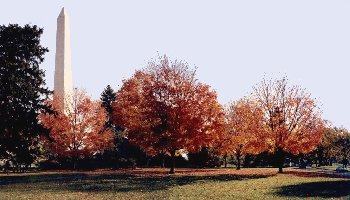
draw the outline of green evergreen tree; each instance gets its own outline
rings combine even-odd
[[[39,151],[39,135],[47,132],[39,122],[37,116],[43,110],[48,111],[48,107],[45,106],[44,101],[51,92],[45,87],[44,72],[39,66],[44,60],[44,54],[49,50],[40,45],[40,38],[44,30],[33,25],[20,26],[16,24],[9,24],[8,26],[0,25],[0,159],[10,160],[13,164],[18,166],[31,164],[34,160]]]
[[[113,110],[112,105],[116,100],[116,92],[112,89],[110,85],[107,85],[107,86],[104,90],[101,95],[101,99],[102,105],[105,109],[107,113],[108,117],[108,121],[106,123],[106,127],[112,129],[114,132],[115,127],[113,125],[111,117],[112,115]]]
[[[114,124],[112,121],[112,116],[113,108],[112,104],[116,101],[116,92],[112,89],[110,85],[107,85],[107,86],[101,94],[101,98],[100,98],[102,105],[105,109],[107,113],[107,120],[105,126],[107,128],[113,131],[114,135],[114,149],[111,151],[105,151],[103,156],[105,160],[106,163],[110,163],[113,167],[119,168],[120,166],[120,161],[121,157],[124,157],[122,150],[121,152],[123,139],[122,134],[122,129]]]

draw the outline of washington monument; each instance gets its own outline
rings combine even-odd
[[[69,17],[66,11],[63,7],[57,19],[56,45],[55,65],[54,86],[54,93],[55,97],[60,97],[58,98],[63,101],[60,102],[61,109],[62,108],[66,111],[71,108],[71,104],[73,92],[72,79],[71,54],[70,38]]]

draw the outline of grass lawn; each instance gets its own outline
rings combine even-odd
[[[0,199],[86,199],[199,199],[302,199],[306,197],[317,198],[336,198],[345,199],[350,198],[350,179],[342,178],[337,176],[308,170],[290,169],[285,169],[285,174],[276,174],[277,169],[244,169],[237,171],[234,169],[177,169],[177,174],[173,175],[167,175],[168,169],[152,168],[144,168],[146,169],[106,171],[78,172],[47,172],[20,174],[0,174]]]

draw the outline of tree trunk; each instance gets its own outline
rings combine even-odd
[[[283,166],[279,166],[278,173],[283,173]]]
[[[162,154],[161,164],[161,168],[164,168],[165,166],[165,156],[166,155]]]
[[[225,153],[224,158],[224,168],[227,168],[227,155]]]
[[[240,151],[237,151],[236,156],[237,163],[236,170],[240,170],[241,168],[241,156]]]
[[[75,158],[73,158],[73,170],[76,170],[77,163],[77,159]]]
[[[278,168],[278,173],[283,173],[283,167],[285,159],[285,153],[282,148],[277,148],[277,153],[276,151],[277,159]]]
[[[315,166],[318,167],[318,158],[316,158],[315,161]]]
[[[318,166],[316,167],[320,167],[323,166],[323,160],[324,159],[320,158],[318,160]]]
[[[171,174],[175,174],[175,151],[174,149],[171,153],[171,168],[169,173]]]
[[[6,160],[5,165],[5,167],[4,168],[6,173],[9,174],[10,165],[10,161],[8,160]]]
[[[324,156],[320,153],[319,158],[318,156],[318,160],[319,164],[318,167],[324,166],[325,162],[323,161],[325,160]]]

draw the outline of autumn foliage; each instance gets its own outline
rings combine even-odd
[[[307,153],[315,149],[322,137],[324,130],[324,122],[321,117],[321,113],[314,99],[312,99],[310,94],[298,86],[293,86],[289,87],[287,84],[287,79],[285,78],[278,80],[263,80],[261,83],[254,87],[254,97],[263,112],[263,122],[267,128],[266,129],[267,144],[269,151],[274,153],[277,155],[279,162],[279,172],[282,172],[282,169],[286,152],[296,154],[303,153]]]
[[[71,105],[63,107],[62,101],[57,97],[48,102],[55,110],[55,114],[41,114],[40,119],[45,128],[50,129],[49,137],[44,139],[44,145],[52,155],[69,158],[76,162],[78,159],[91,156],[113,147],[113,131],[108,127],[117,127],[123,130],[124,139],[138,147],[150,156],[161,155],[171,157],[172,162],[170,173],[175,173],[175,156],[186,153],[196,153],[205,148],[214,149],[225,156],[234,156],[237,161],[236,168],[240,168],[242,157],[248,154],[256,155],[267,151],[274,154],[281,173],[287,152],[295,155],[305,154],[315,150],[323,136],[325,125],[316,101],[303,89],[298,86],[288,86],[286,78],[278,80],[264,80],[259,84],[255,86],[252,94],[237,101],[230,103],[225,109],[218,102],[216,92],[207,85],[199,82],[196,78],[196,71],[189,68],[186,63],[179,61],[171,61],[165,56],[156,61],[149,62],[148,66],[135,72],[132,77],[123,81],[123,85],[115,95],[112,91],[109,96],[112,100],[108,110],[111,114],[108,119],[106,113],[100,102],[91,100],[83,91],[77,89],[72,97]]]
[[[226,111],[226,129],[224,137],[220,146],[219,150],[226,155],[235,155],[237,162],[236,168],[240,170],[241,159],[243,155],[250,154],[257,154],[267,149],[266,142],[266,136],[265,127],[263,123],[263,113],[261,109],[257,104],[246,97],[239,100],[231,103],[227,106]]]
[[[138,71],[129,79],[125,80],[122,87],[117,94],[117,101],[113,106],[114,111],[113,114],[114,123],[126,128],[129,140],[150,155],[163,154],[171,155],[173,159],[178,150],[184,149],[188,152],[195,152],[200,150],[202,146],[214,146],[222,137],[224,126],[224,115],[222,106],[218,103],[216,92],[211,89],[208,85],[198,82],[195,77],[195,71],[191,70],[186,63],[177,61],[171,62],[165,55],[157,62],[150,62],[148,67]],[[172,165],[171,173],[174,173],[174,165]]]
[[[84,91],[76,89],[72,97],[71,106],[67,106],[71,109],[62,110],[61,101],[62,101],[59,97],[55,97],[47,103],[50,104],[55,111],[55,114],[41,114],[40,119],[41,123],[47,128],[50,129],[49,137],[43,139],[45,147],[52,155],[57,155],[58,157],[71,158],[74,162],[74,169],[75,167],[75,162],[79,159],[91,156],[96,153],[101,152],[112,147],[113,141],[113,134],[111,130],[105,128],[106,118],[106,114],[105,109],[101,106],[100,102],[91,100]]]

